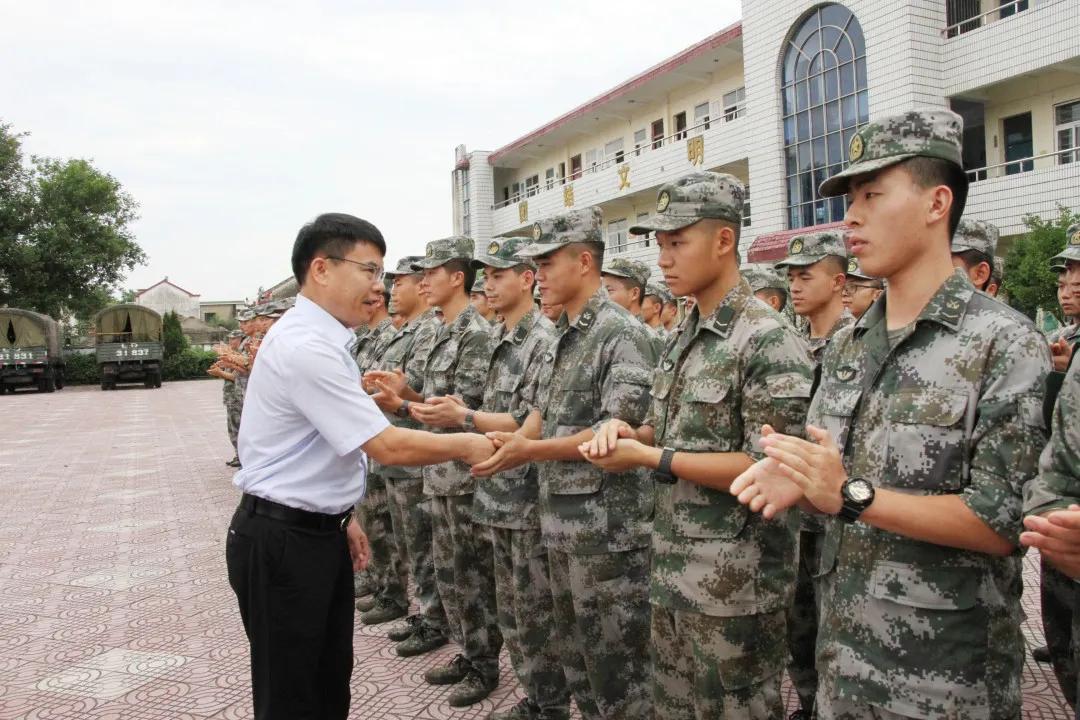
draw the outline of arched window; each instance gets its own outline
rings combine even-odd
[[[786,176],[788,226],[792,229],[843,220],[845,207],[843,198],[821,199],[817,189],[824,180],[842,169],[847,160],[848,145],[857,128],[868,121],[868,103],[864,37],[859,22],[851,11],[839,4],[827,4],[815,8],[796,25],[784,47],[781,77]]]

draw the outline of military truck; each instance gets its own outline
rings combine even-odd
[[[64,361],[61,347],[59,323],[49,317],[32,311],[12,308],[0,308],[0,393],[14,392],[19,387],[36,386],[39,392],[51,392],[64,387]]]
[[[162,331],[162,318],[158,313],[146,307],[132,304],[119,304],[105,308],[94,317],[96,359],[101,371],[101,390],[115,389],[118,383],[134,383],[141,382],[148,388],[161,388],[163,354]]]

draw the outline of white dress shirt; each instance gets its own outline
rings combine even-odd
[[[303,296],[298,296],[294,307],[271,328],[263,340],[245,394],[238,444],[242,468],[232,480],[243,492],[295,508],[333,514],[348,510],[365,494],[366,458],[360,446],[390,426],[387,419],[361,387],[359,370],[349,351],[356,335],[321,307]]]

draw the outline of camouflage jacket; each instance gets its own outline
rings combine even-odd
[[[453,395],[460,397],[470,409],[479,409],[483,396],[485,379],[491,352],[491,326],[471,304],[465,307],[451,324],[440,325],[425,366],[423,387],[421,393],[424,398]],[[468,465],[459,460],[423,467],[424,489],[426,494],[438,496],[456,496],[474,492],[475,482]],[[460,431],[446,428],[431,428],[432,432],[443,433]]]
[[[589,300],[576,320],[571,325],[565,312],[556,326],[556,341],[544,356],[532,404],[540,408],[544,438],[571,436],[616,417],[638,427],[643,421],[648,407],[648,390],[657,359],[645,328],[626,311],[598,292]],[[616,474],[606,473],[583,460],[540,463],[540,498],[542,535],[546,546],[563,552],[589,554],[621,551],[645,547],[649,544],[654,500],[653,477],[642,469]]]
[[[236,370],[236,378],[234,382],[238,396],[242,402],[245,393],[249,378],[249,372],[245,372],[241,370]],[[250,362],[250,355],[247,349],[253,339],[250,335],[242,338],[237,351],[243,354]]]
[[[390,318],[385,318],[367,332],[363,337],[358,339],[354,348],[353,353],[361,373],[373,368],[374,359],[380,355],[389,341],[396,333]]]
[[[1071,364],[1059,393],[1052,417],[1051,437],[1040,458],[1039,465],[1039,475],[1025,487],[1024,514],[1040,514],[1059,509],[1065,509],[1071,504],[1080,502],[1080,359]]]
[[[1065,338],[1071,344],[1075,344],[1080,338],[1080,323],[1071,323],[1060,328],[1047,337],[1048,343],[1053,343]]]
[[[810,397],[813,365],[803,342],[773,310],[755,297],[745,280],[733,288],[709,317],[702,319],[696,306],[667,347],[652,385],[652,405],[646,423],[655,427],[656,445],[686,452],[743,452],[756,460],[762,457],[759,441],[762,424],[770,424],[780,432],[801,435]],[[768,522],[739,503],[730,493],[680,479],[673,485],[658,485],[654,526],[651,601],[669,608],[718,616],[738,616],[778,610],[790,604],[795,576],[797,513],[793,511]]]
[[[1046,436],[1041,414],[1042,387],[1050,365],[1047,343],[1024,316],[973,289],[962,271],[955,272],[939,289],[912,325],[890,340],[885,321],[886,296],[876,302],[854,326],[838,333],[826,351],[808,422],[827,429],[844,452],[847,475],[867,478],[875,486],[914,495],[957,494],[976,516],[1004,538],[1016,543],[1021,526],[1021,490],[1033,475]],[[818,643],[818,671],[830,674],[840,694],[910,717],[1015,717],[1020,715],[1020,671],[1023,660],[1020,596],[1023,587],[1019,553],[1004,558],[920,542],[867,525],[829,519],[818,566],[821,616]]]
[[[388,371],[399,369],[404,371],[407,378],[422,377],[426,356],[418,345],[424,332],[433,320],[433,313],[428,311],[395,331],[391,325],[391,335],[378,355],[373,357],[368,369]],[[421,467],[391,466],[383,466],[369,458],[370,473],[378,473],[384,477],[397,480],[412,479],[422,479]],[[392,413],[383,413],[393,425],[410,429],[418,429],[422,426],[410,417],[403,418]],[[418,392],[421,386],[418,382],[416,388]]]
[[[493,413],[510,413],[521,426],[531,409],[523,400],[524,388],[534,385],[545,353],[550,349],[555,337],[554,326],[536,309],[522,317],[510,332],[501,323],[492,329],[493,349],[485,385],[482,410]],[[540,527],[537,511],[538,491],[538,472],[535,465],[528,464],[477,481],[473,503],[473,516],[479,522],[491,526],[514,529],[530,529]]]
[[[415,320],[415,335],[412,346],[412,355],[415,359],[404,367],[407,383],[412,389],[418,393],[422,391],[424,382],[424,371],[426,367],[426,362],[442,324],[434,310],[430,307]]]

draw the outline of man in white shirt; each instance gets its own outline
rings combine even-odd
[[[360,374],[350,351],[371,286],[382,277],[385,242],[376,226],[347,214],[323,214],[301,229],[293,246],[292,267],[301,289],[294,309],[272,328],[262,343],[258,363],[249,381],[239,435],[239,453],[243,468],[233,479],[244,494],[230,525],[226,546],[228,573],[250,644],[255,718],[260,720],[345,719],[349,710],[354,618],[352,572],[367,565],[368,543],[351,511],[364,492],[368,455],[384,465],[425,465],[457,459],[473,465],[493,454],[491,442],[479,434],[438,435],[391,426],[360,385]]]

